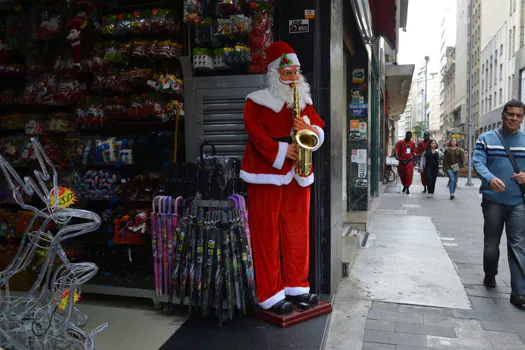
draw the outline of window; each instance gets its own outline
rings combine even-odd
[[[481,90],[484,91],[485,82],[486,81],[482,80],[482,84],[480,85],[482,85]]]
[[[499,92],[499,105],[503,104],[502,103],[502,98],[503,92],[502,94],[502,90],[500,87]]]
[[[513,56],[515,52],[515,36],[516,28],[517,27],[513,26],[512,37],[512,52]]]
[[[509,12],[509,16],[512,15],[513,3],[514,1],[518,1],[516,0],[510,0]]]
[[[500,56],[504,55],[503,54],[503,44],[501,44],[500,47]]]
[[[489,75],[488,78],[489,84],[492,88],[492,71],[493,73],[492,66],[492,62],[490,65]]]
[[[511,59],[511,55],[512,51],[511,52],[512,44],[512,29],[509,30],[509,35],[508,42],[509,40],[508,54],[509,58],[508,56],[509,61]]]
[[[484,101],[482,101],[482,113],[485,113],[484,106]]]
[[[496,85],[497,83],[497,67],[498,65],[497,60],[496,58],[495,62],[494,77],[494,81]]]
[[[502,81],[503,75],[503,64],[500,64],[500,81]]]

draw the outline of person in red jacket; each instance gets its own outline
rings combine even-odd
[[[244,110],[244,122],[249,138],[249,142],[246,147],[241,168],[241,177],[247,184],[249,218],[255,266],[257,293],[259,304],[262,308],[281,315],[293,313],[293,303],[307,309],[318,304],[318,296],[310,293],[308,280],[309,270],[309,233],[310,187],[314,180],[313,172],[304,177],[295,172],[294,163],[298,155],[297,145],[292,142],[293,130],[307,129],[316,133],[320,140],[314,151],[320,147],[324,140],[324,123],[313,107],[309,86],[299,69],[300,64],[297,56],[289,45],[279,40],[266,48],[267,80],[267,88],[248,94]],[[299,93],[300,117],[293,121],[294,91],[291,84],[296,84]]]
[[[405,140],[400,140],[396,145],[395,151],[396,157],[399,160],[398,171],[403,187],[403,193],[410,194],[410,187],[412,183],[414,170],[414,163],[413,159],[416,151],[416,147],[414,142],[412,140],[412,132],[407,130]]]
[[[422,141],[421,140],[417,146],[416,153],[419,156],[420,162],[421,165],[421,160],[425,152],[430,141],[430,132],[426,131],[424,134],[424,138]],[[421,175],[421,180],[424,190],[423,188],[423,193],[427,193],[427,180],[424,174],[423,169],[420,169],[419,171]]]

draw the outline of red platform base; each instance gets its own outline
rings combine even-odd
[[[286,328],[321,316],[332,312],[332,304],[321,301],[320,300],[319,305],[308,310],[302,310],[296,309],[292,314],[288,315],[278,315],[274,313],[270,312],[266,310],[259,310],[254,312],[253,315],[255,317],[278,326],[282,328]]]

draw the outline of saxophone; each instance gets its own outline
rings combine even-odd
[[[319,143],[319,137],[315,132],[305,129],[301,130],[294,130],[293,137],[293,142],[298,145],[299,153],[297,161],[295,163],[295,172],[302,177],[307,177],[312,172],[312,160],[313,150]],[[301,117],[301,112],[299,94],[296,83],[291,86],[294,90],[294,104],[292,109],[293,121]]]

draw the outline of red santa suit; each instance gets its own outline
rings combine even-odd
[[[412,183],[413,179],[414,167],[413,157],[416,150],[415,142],[411,141],[407,142],[404,140],[400,140],[396,145],[395,152],[399,160],[398,171],[401,181],[404,186],[410,187]]]
[[[244,110],[244,122],[250,140],[246,147],[241,168],[241,178],[248,183],[247,187],[253,250],[258,298],[260,306],[264,309],[268,309],[284,299],[286,295],[293,296],[309,293],[309,231],[310,185],[315,181],[313,172],[306,177],[301,177],[295,173],[293,160],[285,158],[289,143],[282,141],[292,134],[293,124],[292,112],[283,99],[274,95],[268,90],[259,90],[247,96],[247,100]],[[323,128],[325,124],[313,108],[311,100],[309,96],[300,116],[317,130],[320,141],[314,151],[320,147],[324,140]]]
[[[423,140],[417,145],[416,154],[418,155],[421,157],[422,157],[430,141],[427,141]],[[427,185],[427,181],[422,169],[419,171],[421,175],[421,179],[422,185],[426,187]]]

